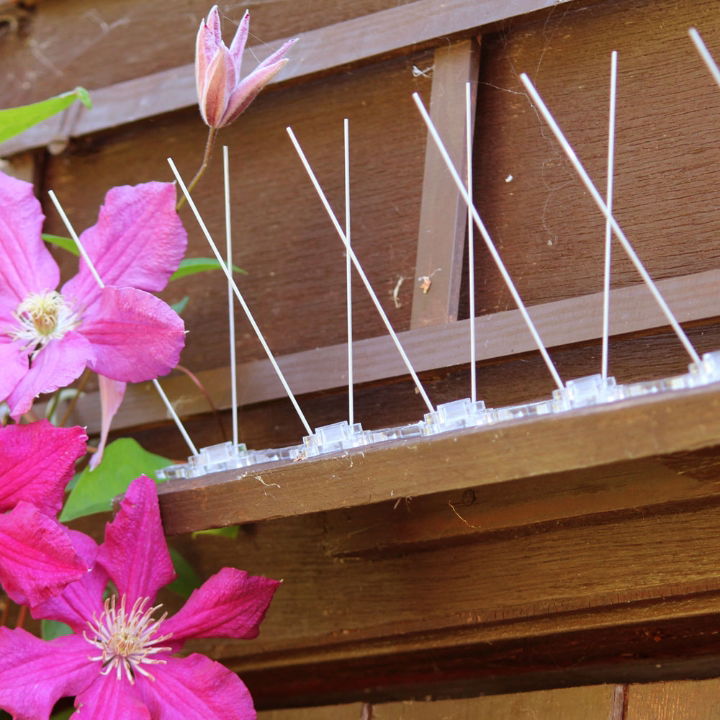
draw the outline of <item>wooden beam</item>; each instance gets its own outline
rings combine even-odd
[[[393,8],[300,34],[298,43],[291,53],[291,62],[272,82],[277,83],[303,79],[352,65],[405,52],[409,49],[429,46],[442,39],[473,33],[476,28],[512,17],[544,9],[571,0],[486,0],[480,4],[475,0],[446,0],[439,10],[436,0],[418,0]],[[7,156],[23,150],[61,141],[192,106],[197,102],[193,65],[179,67],[92,91],[94,108],[90,111],[83,109],[70,124],[59,115],[0,145],[0,155]],[[265,56],[279,47],[285,38],[263,45],[260,55]],[[255,47],[245,51],[244,67],[252,67],[256,61]]]
[[[693,451],[718,445],[720,434],[720,389],[717,385],[695,390],[663,394],[544,417],[417,439],[383,444],[286,465],[255,466],[247,470],[229,471],[164,485],[160,490],[164,527],[172,534],[240,523],[246,523],[364,505],[543,476],[597,468],[628,460],[638,464],[640,475],[648,470],[640,461],[657,455]]]
[[[597,293],[531,307],[530,312],[547,346],[555,347],[598,339],[601,335],[601,294]],[[421,328],[400,333],[401,340],[416,369],[426,371],[468,363],[468,320],[442,326]],[[345,344],[291,354],[278,359],[293,391],[300,395],[345,386]],[[716,289],[720,283],[720,270],[710,271],[659,281],[658,286],[681,322],[704,320],[720,315]],[[476,318],[478,361],[485,361],[531,351],[536,349],[518,311],[512,310]],[[663,327],[666,321],[643,284],[612,291],[611,335],[618,335]],[[355,345],[355,381],[360,384],[404,375],[406,370],[389,338],[384,336],[358,341]],[[166,411],[150,383],[144,383],[128,387],[125,401],[114,421],[114,429],[126,428],[168,419]],[[268,361],[258,360],[241,365],[237,370],[241,406],[284,397],[284,393]],[[184,416],[207,412],[206,400],[185,376],[173,376],[162,381],[178,412]],[[227,367],[199,372],[198,376],[210,393],[216,406],[222,409],[230,407],[229,371]],[[91,393],[79,399],[73,421],[88,428],[90,433],[100,432],[100,408],[97,393]]]
[[[467,220],[467,207],[450,177],[432,139],[428,137],[425,161],[410,328],[444,324],[457,320]],[[452,45],[438,48],[434,54],[430,113],[454,163],[463,178],[467,172],[465,131],[466,83],[470,82],[473,89],[473,119],[480,59],[479,45],[473,38]]]

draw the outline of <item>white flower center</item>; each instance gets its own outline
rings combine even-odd
[[[135,673],[139,673],[151,679],[155,678],[141,665],[146,664],[165,664],[166,660],[151,657],[159,652],[170,652],[173,648],[157,646],[172,637],[172,633],[155,637],[156,632],[167,616],[166,612],[156,621],[152,616],[162,605],[146,608],[149,603],[149,598],[138,598],[128,613],[126,609],[126,597],[122,596],[118,608],[115,594],[104,602],[104,609],[99,618],[94,613],[92,620],[88,622],[89,632],[83,632],[84,639],[102,652],[98,656],[88,657],[92,661],[100,660],[103,664],[102,674],[106,675],[115,670],[119,681],[123,671],[129,683],[134,684]]]
[[[57,291],[50,291],[40,294],[32,293],[23,300],[13,314],[20,326],[15,328],[10,333],[13,339],[23,341],[26,345],[26,349],[37,352],[52,340],[61,339],[67,332],[76,328],[80,323],[80,318]]]

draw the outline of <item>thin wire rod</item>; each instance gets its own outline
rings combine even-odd
[[[100,288],[104,288],[105,285],[98,273],[66,214],[54,192],[50,190],[49,195],[69,233],[74,241],[92,275]],[[166,394],[156,379],[151,381],[183,438],[191,451],[192,455],[197,455],[198,451]]]
[[[611,260],[612,244],[612,226],[606,217],[605,234],[605,245],[603,295],[602,357],[601,366],[601,372],[603,380],[607,380],[608,375],[610,292]],[[613,202],[614,166],[616,109],[617,73],[617,51],[613,50],[611,54],[610,95],[608,145],[606,203],[610,214],[612,214]]]
[[[282,385],[308,434],[313,435],[312,430],[271,351],[260,329],[253,316],[251,311],[234,280],[207,228],[172,159],[168,158],[168,162],[187,201],[220,266],[231,284],[234,293],[245,313]]]
[[[467,187],[469,200],[467,218],[468,254],[469,321],[470,339],[471,401],[477,402],[476,361],[475,294],[475,267],[474,244],[474,227],[472,215],[470,208],[473,202],[472,147],[472,116],[471,83],[467,81],[465,98],[466,102],[466,139]]]
[[[300,145],[291,128],[287,126],[286,130],[295,149],[327,213],[335,228],[338,235],[345,246],[346,251],[368,292],[373,303],[404,362],[404,363],[429,411],[434,413],[434,408],[397,336],[366,275],[335,215]]]
[[[417,92],[412,94],[413,99],[456,185],[468,207],[474,222],[479,231],[511,294],[530,332],[553,379],[559,389],[563,389],[564,385],[530,316],[485,226],[472,202],[468,192],[463,183],[431,118]]]
[[[235,309],[231,282],[228,279],[227,288],[228,312],[229,340],[231,383],[232,427],[232,445],[237,446],[239,441],[238,422],[237,377],[236,347],[235,340]],[[229,162],[228,146],[223,146],[224,191],[226,236],[226,259],[228,268],[232,268],[233,264],[231,216]]]
[[[346,252],[346,302],[347,324],[347,351],[348,373],[348,422],[351,427],[354,423],[354,393],[353,388],[354,384],[353,369],[353,332],[351,272],[352,268],[350,257]],[[349,122],[346,117],[343,124],[344,134],[344,171],[345,193],[345,233],[349,246],[351,243],[350,183],[349,164]]]
[[[716,83],[720,86],[720,69],[710,53],[699,33],[696,28],[690,28],[688,33],[697,50],[714,79]]]
[[[519,76],[533,102],[544,118],[596,204],[610,224],[615,235],[635,267],[648,287],[666,318],[695,364],[700,362],[700,358],[686,334],[681,327],[633,248],[622,229],[614,218],[591,179],[537,91],[527,75],[523,73]]]

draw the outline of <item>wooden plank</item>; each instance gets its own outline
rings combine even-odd
[[[611,708],[614,687],[610,686],[594,686],[542,691],[500,696],[424,702],[410,701],[377,705],[373,706],[373,720],[556,720],[607,720]]]
[[[601,333],[601,293],[534,306],[530,312],[547,347],[557,347],[599,338]],[[443,327],[429,327],[398,333],[403,345],[417,370],[423,371],[463,364],[468,360],[468,321],[460,321]],[[345,345],[339,344],[279,357],[279,362],[294,392],[299,395],[343,386],[346,382]],[[715,290],[720,280],[720,270],[710,270],[702,273],[659,281],[658,286],[681,323],[719,316],[720,307]],[[478,360],[482,361],[533,351],[535,346],[517,310],[478,317],[476,323]],[[612,292],[611,335],[615,336],[662,327],[666,321],[644,285],[617,289]],[[389,337],[376,337],[355,342],[355,379],[358,384],[404,375],[405,369]],[[283,391],[268,361],[254,361],[239,365],[238,372],[241,405],[247,405],[283,397]],[[114,421],[116,430],[166,419],[166,411],[148,383],[130,386],[124,403]],[[163,381],[180,414],[187,416],[208,411],[206,401],[185,377],[175,376]],[[229,374],[227,367],[197,373],[219,408],[230,407]],[[87,427],[91,433],[99,432],[100,418],[97,393],[89,393],[78,402],[74,421]]]
[[[428,136],[425,162],[412,305],[411,328],[442,324],[457,320],[467,220],[467,207],[459,192],[449,180],[444,163],[432,139]],[[433,79],[430,106],[431,117],[446,145],[451,158],[463,178],[467,171],[467,157],[465,137],[465,84],[470,81],[473,91],[473,121],[480,58],[479,45],[473,38],[450,46],[438,48],[434,54],[432,70]]]
[[[367,61],[435,43],[440,39],[463,34],[490,23],[564,3],[570,0],[487,0],[481,4],[473,0],[446,0],[440,13],[434,0],[417,0],[411,3],[300,34],[298,43],[292,54],[292,61],[272,82],[277,83],[303,79],[349,65]],[[197,103],[193,65],[177,67],[93,91],[94,109],[90,112],[81,112],[70,126],[63,127],[63,118],[57,117],[0,146],[0,154],[7,155],[71,137],[75,137],[191,106]],[[284,38],[263,45],[263,55],[272,52],[284,42]],[[255,62],[256,48],[246,50],[244,61],[251,65]]]
[[[701,681],[657,683],[645,685],[632,685],[628,692],[628,705],[624,720],[716,720],[718,716],[718,698],[720,694],[720,679],[712,679]]]
[[[436,493],[603,466],[622,461],[636,461],[663,453],[687,452],[715,446],[720,433],[720,391],[716,386],[643,398],[556,415],[407,441],[393,442],[282,466],[258,466],[242,471],[229,471],[163,486],[160,491],[165,529],[172,534],[231,524],[253,522]]]

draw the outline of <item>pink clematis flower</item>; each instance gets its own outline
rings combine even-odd
[[[75,462],[85,454],[87,437],[85,430],[81,427],[57,428],[45,419],[28,425],[11,425],[0,428],[0,513],[10,510],[20,501],[30,502],[47,515],[56,515],[62,507],[65,489],[73,474]]]
[[[285,65],[289,61],[283,57],[296,40],[290,40],[258,65],[256,69],[244,78],[240,77],[242,57],[249,31],[249,12],[245,12],[229,48],[223,43],[220,18],[217,6],[213,6],[206,20],[201,22],[197,37],[195,71],[200,110],[205,123],[216,130],[229,125],[246,109],[258,94]]]
[[[82,427],[57,428],[45,420],[28,425],[16,425],[0,428],[0,534],[0,582],[13,600],[21,604],[41,602],[61,590],[70,582],[78,580],[88,568],[75,551],[69,532],[52,518],[61,508],[65,488],[72,475],[75,461],[85,453],[87,437]]]
[[[85,577],[69,585],[60,595],[30,608],[34,617],[55,619],[69,624],[76,634],[45,642],[20,629],[0,628],[0,706],[18,719],[46,720],[58,698],[74,695],[77,720],[116,718],[127,720],[249,720],[256,717],[249,691],[234,673],[199,653],[183,658],[173,656],[189,638],[253,638],[279,582],[225,567],[192,594],[182,609],[172,617],[156,616],[160,606],[152,607],[157,591],[175,577],[162,529],[155,483],[146,477],[140,477],[130,486],[116,518],[106,528],[104,543],[98,548],[90,538],[75,532],[76,550],[93,569]],[[109,579],[118,593],[103,599]]]
[[[106,287],[101,289],[82,260],[77,275],[64,284],[58,293],[59,269],[40,236],[44,216],[29,184],[0,173],[0,368],[0,400],[6,400],[15,419],[29,410],[35,397],[68,385],[88,366],[102,376],[121,382],[140,382],[168,373],[177,363],[184,341],[184,324],[167,304],[145,291],[161,291],[185,252],[187,237],[175,209],[175,190],[173,184],[157,182],[112,188],[107,194],[96,224],[82,233],[81,239]]]

